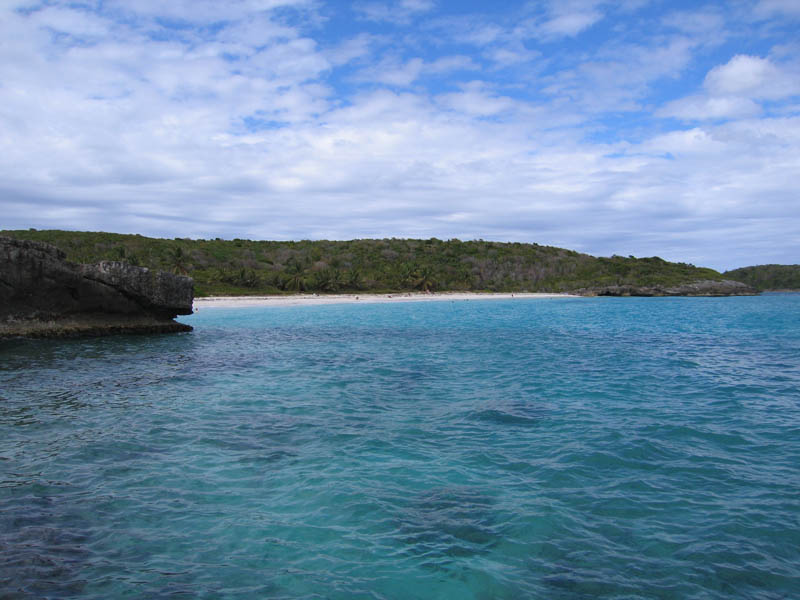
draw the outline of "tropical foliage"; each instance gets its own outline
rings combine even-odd
[[[770,264],[745,267],[725,272],[725,277],[745,283],[759,290],[800,290],[800,265],[787,265]]]
[[[365,239],[346,241],[253,241],[247,240],[159,239],[134,235],[94,232],[25,230],[0,232],[1,235],[48,242],[62,249],[72,261],[89,263],[104,260],[123,260],[146,267],[189,275],[195,278],[197,295],[315,292],[320,293],[371,291],[548,291],[563,292],[585,287],[612,285],[673,285],[701,279],[721,279],[719,272],[687,264],[667,262],[657,257],[647,258],[621,257],[599,258],[569,250],[535,244],[429,239]]]

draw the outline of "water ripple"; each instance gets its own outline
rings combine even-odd
[[[189,335],[59,341],[3,341],[0,350],[0,598],[457,598],[782,599],[800,596],[800,427],[799,296],[774,296],[735,299],[616,299],[303,307],[263,310],[210,310],[190,318],[197,329]]]

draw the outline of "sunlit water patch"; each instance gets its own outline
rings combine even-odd
[[[752,298],[515,300],[203,310],[185,320],[196,327],[192,334],[63,341],[6,341],[0,344],[0,598],[558,598],[800,598],[800,295],[774,295]]]

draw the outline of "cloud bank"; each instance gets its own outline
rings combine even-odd
[[[593,1],[507,3],[492,12],[466,12],[459,3],[423,1],[345,3],[300,0],[47,2],[15,1],[0,9],[0,227],[104,230],[173,237],[246,237],[264,239],[349,239],[359,237],[428,237],[539,242],[598,254],[653,255],[722,269],[769,262],[800,263],[800,198],[795,188],[800,166],[800,48],[795,38],[800,15],[789,2],[710,3],[691,13],[645,2],[608,3]]]

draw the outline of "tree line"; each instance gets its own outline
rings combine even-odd
[[[197,295],[236,295],[311,292],[316,293],[430,291],[565,292],[582,288],[612,285],[675,285],[703,279],[722,279],[721,273],[689,264],[668,262],[658,257],[640,258],[629,256],[596,257],[566,249],[532,243],[511,243],[481,240],[399,239],[362,239],[346,241],[258,241],[239,239],[166,239],[116,233],[51,230],[2,231],[2,235],[47,242],[59,247],[72,262],[86,263],[114,260],[190,276],[194,279]]]
[[[769,264],[763,265],[744,267],[724,272],[724,276],[747,284],[761,291],[772,290],[800,290],[800,265],[790,265]]]

